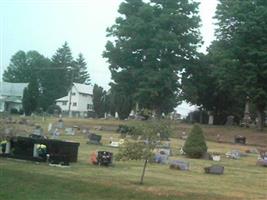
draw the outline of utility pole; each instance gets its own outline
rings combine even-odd
[[[69,114],[69,118],[73,117],[72,116],[71,106],[72,100],[72,94],[73,80],[74,70],[70,65],[71,75],[71,79],[70,83],[71,81],[71,86],[69,96],[69,109],[68,110]]]

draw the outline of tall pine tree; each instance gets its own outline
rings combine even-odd
[[[62,47],[58,48],[56,52],[52,57],[52,66],[50,70],[50,78],[48,88],[50,94],[49,94],[54,100],[58,98],[60,98],[67,95],[67,93],[70,88],[73,81],[73,75],[75,67],[74,68],[74,63],[71,50],[70,49],[67,42],[65,42]]]
[[[90,76],[87,69],[87,64],[85,60],[85,59],[81,53],[77,56],[79,57],[74,61],[74,82],[84,84],[90,85]]]

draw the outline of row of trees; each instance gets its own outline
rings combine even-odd
[[[120,96],[118,101],[132,109],[137,104],[142,108],[154,110],[159,116],[162,112],[169,113],[182,100],[199,106],[204,110],[212,112],[215,117],[215,123],[220,124],[224,123],[227,115],[234,115],[241,120],[246,99],[248,96],[258,114],[259,124],[259,129],[262,129],[263,125],[267,99],[267,50],[267,3],[263,0],[249,0],[243,1],[219,0],[215,17],[217,21],[216,39],[209,48],[206,55],[200,53],[196,50],[201,44],[201,39],[199,31],[200,21],[198,13],[198,5],[195,1],[159,0],[144,1],[140,0],[126,0],[120,5],[119,12],[121,16],[116,19],[116,23],[111,27],[107,29],[108,34],[112,39],[106,45],[106,49],[103,56],[109,60],[112,77],[111,90]]]
[[[127,118],[130,112],[138,104],[140,109],[153,110],[158,117],[163,113],[169,113],[183,100],[199,106],[203,111],[211,111],[215,117],[215,124],[224,124],[227,115],[233,115],[241,119],[246,99],[248,96],[258,115],[259,129],[263,127],[267,98],[267,16],[267,3],[263,0],[249,0],[243,1],[219,0],[215,17],[217,21],[216,39],[208,49],[208,54],[202,54],[197,51],[201,44],[201,39],[199,30],[200,20],[198,9],[199,4],[195,1],[175,0],[125,0],[120,6],[118,11],[120,15],[113,26],[107,29],[108,36],[112,39],[107,42],[103,56],[108,60],[112,78],[111,89],[107,92],[102,88],[96,85],[94,89],[94,107],[98,117],[102,117],[105,112],[118,113],[121,119]],[[33,50],[27,53],[21,51],[12,57],[10,65],[4,74],[4,80],[12,82],[31,82],[25,94],[29,93],[27,102],[35,109],[39,107],[45,109],[56,99],[65,95],[71,83],[72,75],[75,82],[89,83],[89,76],[86,70],[86,64],[82,55],[74,60],[66,42],[55,54],[51,59],[46,58]]]
[[[267,98],[267,28],[267,2],[262,0],[249,0],[243,1],[219,0],[215,17],[217,21],[216,39],[208,49],[208,54],[199,56],[195,65],[187,67],[182,76],[182,86],[183,96],[187,101],[200,106],[205,110],[212,111],[215,116],[215,121],[217,124],[224,123],[227,115],[233,115],[240,119],[243,115],[246,99],[248,96],[253,108],[257,114],[258,120],[258,128],[262,130],[264,122],[264,112],[266,108]]]
[[[23,107],[27,115],[39,109],[45,111],[47,110],[49,106],[53,104],[55,100],[66,95],[71,86],[72,82],[90,84],[90,77],[88,73],[85,60],[82,54],[79,54],[76,59],[73,58],[71,50],[66,41],[61,48],[60,46],[50,60],[36,51],[27,51],[29,52],[19,51],[12,56],[10,63],[3,75],[3,80],[9,82],[22,82],[29,83],[28,88],[24,90]]]

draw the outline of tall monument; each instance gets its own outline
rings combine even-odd
[[[244,114],[244,118],[243,119],[245,127],[249,127],[250,120],[251,122],[249,107],[250,99],[247,95],[246,100],[245,109]]]

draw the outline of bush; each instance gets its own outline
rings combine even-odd
[[[118,133],[122,133],[121,134],[122,137],[126,137],[126,135],[128,135],[133,136],[135,133],[135,127],[131,126],[123,125],[119,125],[118,129],[117,130]]]
[[[207,146],[205,140],[205,136],[204,138],[203,132],[200,126],[196,125],[194,125],[184,145],[183,150],[189,158],[201,158],[207,151]]]
[[[15,108],[11,108],[10,113],[13,114],[19,114],[18,110]]]
[[[47,110],[48,113],[51,114],[60,114],[62,112],[60,107],[58,105],[52,104],[54,105],[50,105]]]

